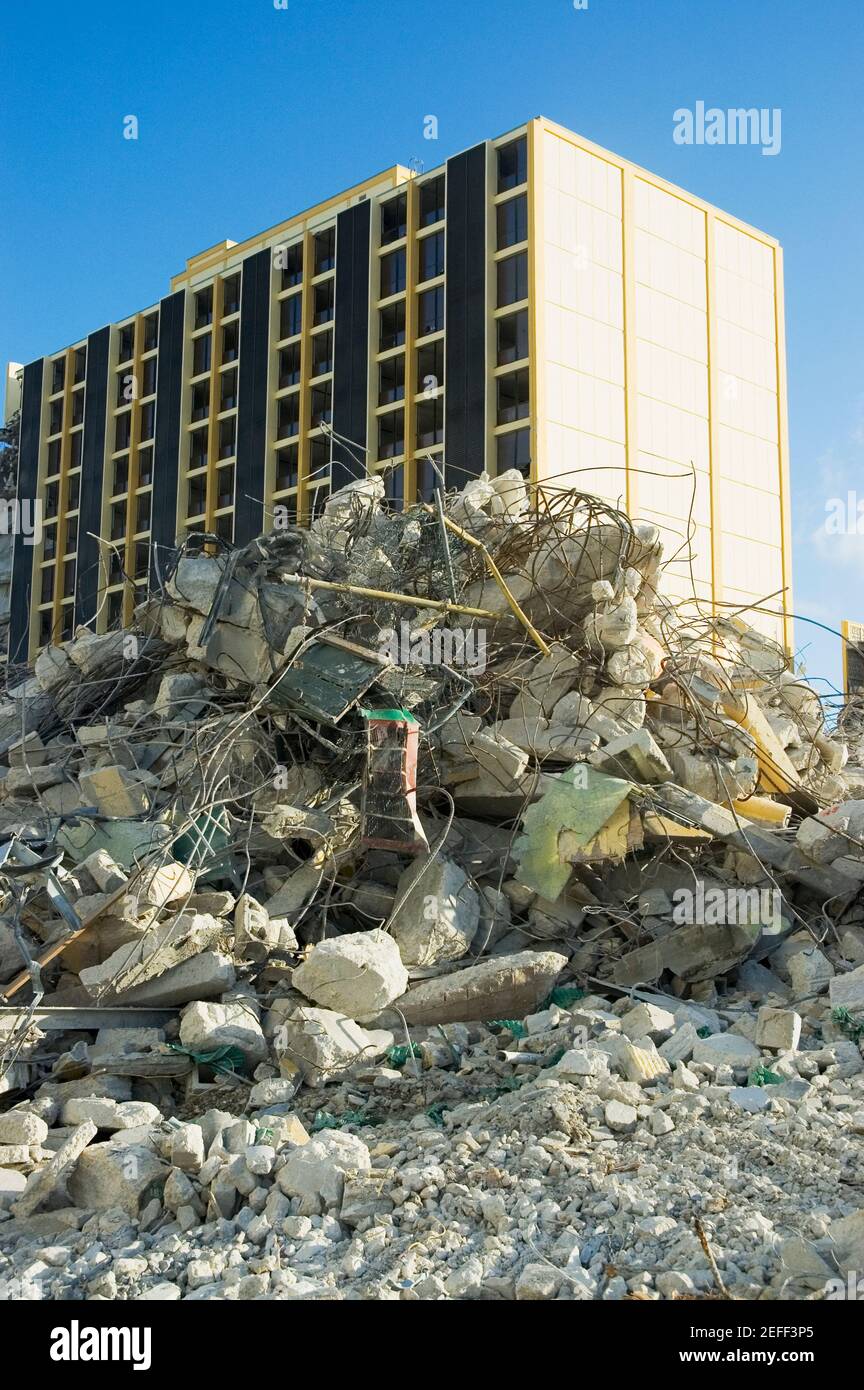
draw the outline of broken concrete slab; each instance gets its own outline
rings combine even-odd
[[[383,1026],[398,1027],[400,1014],[411,1024],[429,1024],[500,1018],[520,1018],[533,1011],[550,990],[568,962],[566,956],[550,951],[523,951],[466,967],[443,976],[414,985],[398,1001],[399,1015],[386,1010],[376,1021]]]
[[[306,959],[293,973],[292,985],[315,1003],[362,1022],[374,1018],[408,988],[408,973],[402,961],[397,941],[384,930],[375,929],[324,940],[313,947]]]

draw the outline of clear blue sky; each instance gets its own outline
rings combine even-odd
[[[0,93],[0,151],[4,208],[0,230],[0,360],[30,361],[158,299],[187,257],[223,238],[241,239],[384,167],[418,156],[428,168],[477,141],[543,113],[777,236],[785,247],[796,611],[836,627],[842,617],[864,619],[864,537],[821,535],[826,499],[857,487],[864,501],[864,378],[862,374],[862,69],[864,25],[860,0],[594,0],[583,11],[566,0],[293,0],[282,11],[266,0],[43,0],[37,4],[3,6],[4,70]],[[700,101],[719,107],[781,108],[783,149],[775,158],[750,147],[675,145],[672,112]],[[811,674],[839,681],[839,641],[802,622],[795,633]],[[438,116],[438,143],[423,140],[423,117]],[[139,140],[121,138],[126,115],[139,117]]]

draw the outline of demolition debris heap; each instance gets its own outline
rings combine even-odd
[[[522,476],[513,471],[395,514],[384,506],[382,480],[364,479],[335,494],[308,530],[284,529],[237,550],[200,536],[183,545],[130,629],[45,648],[0,706],[0,1004],[0,1243],[79,1231],[93,1215],[119,1209],[153,1237],[208,1226],[286,1241],[310,1211],[365,1231],[392,1209],[364,1141],[375,1105],[396,1120],[489,1126],[572,1152],[616,1142],[665,1144],[675,1107],[703,1083],[741,1116],[789,1117],[819,1070],[860,1086],[864,1001],[864,772],[826,725],[819,699],[779,647],[743,620],[665,598],[659,531],[588,495],[545,487],[532,502]],[[521,1252],[512,1269],[532,1290],[544,1273]]]

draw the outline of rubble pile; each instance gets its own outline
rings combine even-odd
[[[0,1279],[56,1297],[590,1298],[691,1296],[738,1283],[740,1297],[824,1296],[825,1281],[864,1258],[854,1139],[864,1131],[864,772],[851,714],[839,736],[782,648],[742,618],[664,596],[661,535],[595,497],[543,487],[535,499],[514,471],[397,513],[386,508],[383,481],[370,477],[333,495],[309,529],[282,528],[242,549],[190,536],[128,629],[45,649],[0,705]]]

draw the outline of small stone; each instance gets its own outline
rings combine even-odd
[[[822,952],[814,947],[800,950],[789,958],[788,969],[795,998],[801,1000],[822,994],[827,990],[834,975],[834,967]]]
[[[554,1299],[561,1284],[562,1277],[560,1271],[545,1263],[528,1263],[523,1269],[517,1278],[515,1292],[517,1301],[537,1301]]]
[[[759,1113],[769,1106],[771,1098],[769,1093],[763,1088],[756,1086],[747,1086],[745,1087],[734,1087],[729,1090],[728,1095],[729,1101],[738,1108],[752,1114]]]
[[[638,1116],[635,1107],[611,1099],[605,1106],[605,1122],[607,1126],[613,1133],[626,1134],[632,1133],[636,1130]]]
[[[759,1047],[784,1052],[797,1050],[802,1028],[802,1019],[799,1013],[792,1010],[763,1006],[758,1012],[754,1042]]]
[[[739,1070],[750,1070],[760,1064],[760,1050],[745,1038],[728,1032],[697,1039],[693,1051],[693,1063],[706,1063],[716,1066],[726,1065]]]
[[[654,1109],[651,1114],[650,1121],[650,1128],[653,1135],[660,1137],[671,1132],[675,1128],[674,1123],[665,1111],[658,1109]]]

